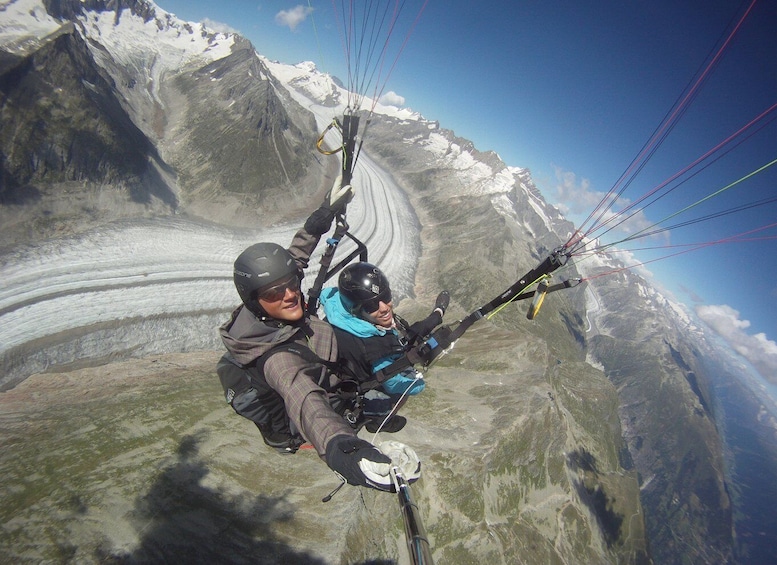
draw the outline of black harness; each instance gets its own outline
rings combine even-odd
[[[305,441],[288,417],[283,398],[267,382],[264,372],[265,363],[275,354],[285,352],[297,355],[308,363],[321,365],[326,368],[318,383],[328,394],[332,408],[354,425],[358,418],[360,405],[360,388],[355,379],[349,378],[341,364],[323,359],[306,346],[295,342],[277,344],[248,365],[240,363],[229,353],[224,354],[216,367],[225,395],[225,399],[238,414],[254,422],[260,431],[266,444],[282,452],[294,453]]]

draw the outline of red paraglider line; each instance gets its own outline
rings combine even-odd
[[[588,277],[583,278],[581,282],[591,280],[605,276],[636,268],[668,258],[677,256],[694,251],[716,245],[727,243],[735,243],[777,239],[777,236],[764,236],[756,238],[750,238],[744,237],[751,234],[772,228],[777,227],[777,222],[714,241],[694,244],[684,244],[692,247],[671,254],[646,261],[601,273]],[[657,246],[654,249],[678,247],[680,246]],[[627,252],[632,250],[623,250]],[[590,254],[596,254],[595,251]]]
[[[777,108],[777,102],[770,107],[745,125],[688,165],[643,195],[632,203],[603,222],[592,228],[584,235],[589,238],[600,237],[605,234],[600,234],[597,236],[592,235],[615,220],[622,217],[624,214],[672,182],[715,153],[762,119]],[[612,229],[632,216],[632,214],[622,220],[609,229]]]
[[[583,239],[593,230],[598,228],[597,224],[605,214],[607,210],[615,202],[613,196],[618,188],[631,173],[649,151],[653,149],[657,141],[664,132],[673,122],[699,88],[732,40],[752,10],[758,0],[753,0],[732,31],[696,81],[668,117],[662,123],[608,193],[603,197],[596,207],[582,223],[580,227],[571,235],[564,247],[568,248],[576,244]],[[581,233],[582,228],[596,215],[596,220],[587,232]],[[608,206],[604,204],[609,201]]]
[[[404,50],[428,3],[428,0],[425,0],[408,32],[405,37],[401,46],[393,62],[379,91],[377,84],[373,98],[373,102],[370,112],[374,110],[378,100],[382,95],[390,77],[392,74],[401,55]],[[387,36],[386,43],[385,49],[388,43],[388,38]],[[381,74],[382,72],[382,62],[381,64]]]

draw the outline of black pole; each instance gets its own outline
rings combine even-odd
[[[423,526],[418,508],[412,500],[409,485],[399,470],[395,466],[391,472],[395,485],[405,526],[406,539],[412,565],[434,565],[431,548]]]
[[[350,184],[352,179],[355,154],[356,136],[358,131],[359,121],[359,117],[352,114],[344,114],[342,127],[343,145],[343,165],[342,186]]]
[[[548,275],[565,264],[569,256],[562,247],[551,253],[540,265],[528,272],[501,294],[471,313],[458,323],[454,330],[450,325],[441,326],[437,329],[421,344],[413,348],[389,365],[379,371],[379,382],[382,382],[405,369],[418,364],[428,366],[457,340],[476,322],[498,307],[512,301],[534,296],[534,292],[524,294],[525,290],[543,276]],[[572,282],[563,283],[563,287],[572,287]],[[561,287],[553,287],[553,291]]]

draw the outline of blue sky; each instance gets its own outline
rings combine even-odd
[[[711,150],[777,102],[777,0],[653,0],[649,2],[518,0],[483,2],[448,0],[428,0],[386,83],[384,94],[391,91],[407,106],[473,142],[479,150],[495,150],[508,165],[528,168],[548,201],[564,209],[571,219],[582,222],[620,178],[707,65],[714,55],[720,56],[667,134],[622,193],[623,206],[640,198]],[[720,244],[646,265],[660,283],[692,308],[738,351],[745,352],[766,377],[777,383],[777,238]],[[241,32],[264,56],[288,63],[312,59],[320,69],[346,79],[346,60],[335,14],[349,3],[343,0],[253,1],[157,0],[159,6],[185,20],[204,22]],[[777,122],[775,109],[735,141],[710,155],[716,161],[633,218],[649,225],[723,188],[777,159]],[[628,248],[718,241],[777,222],[777,202],[634,241]],[[768,198],[777,198],[777,168],[776,164],[662,225],[684,222]],[[425,1],[406,0],[387,60],[392,62]],[[642,261],[665,256],[685,248],[638,252]],[[749,237],[776,237],[776,226]],[[721,46],[741,20],[740,26],[723,51]]]

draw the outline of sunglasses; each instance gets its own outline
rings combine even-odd
[[[362,311],[369,314],[377,311],[380,306],[380,302],[387,304],[391,303],[392,299],[392,293],[388,290],[375,297],[364,301],[361,305]]]
[[[300,278],[297,274],[280,283],[262,291],[258,295],[258,299],[259,299],[269,302],[276,302],[282,300],[285,296],[287,290],[291,290],[292,292],[296,292],[300,290]]]

